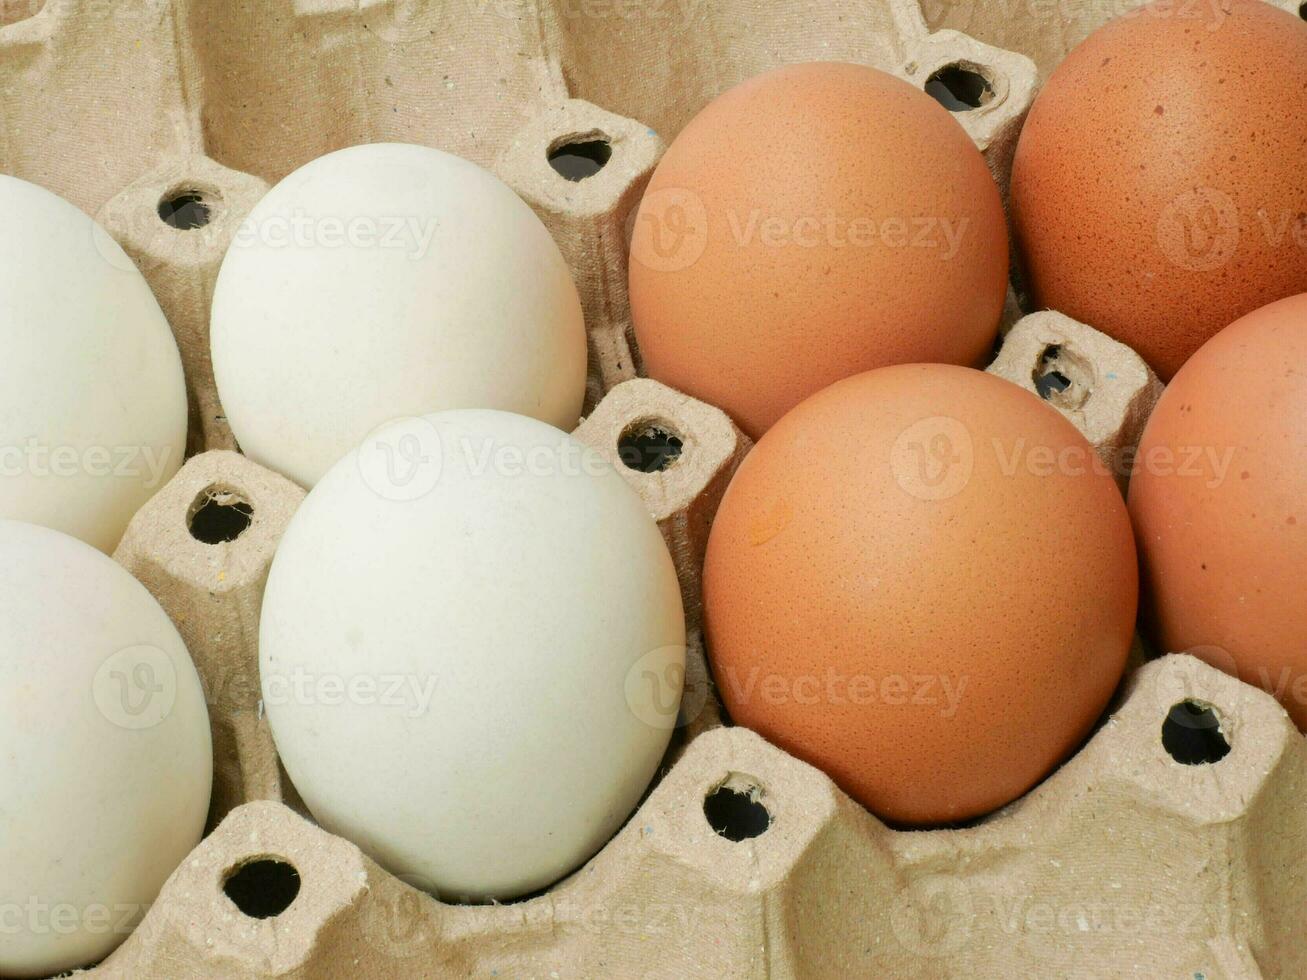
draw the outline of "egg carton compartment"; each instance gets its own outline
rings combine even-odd
[[[306,492],[290,481],[229,450],[213,450],[193,457],[133,518],[113,557],[147,587],[180,632],[204,686],[214,747],[214,780],[208,827],[215,827],[232,808],[251,800],[277,800],[303,808],[279,761],[267,721],[262,710],[258,660],[258,628],[264,588],[277,543]]]
[[[1135,455],[1145,425],[1165,386],[1137,352],[1092,328],[1054,311],[1043,311],[1020,318],[1008,331],[996,358],[986,370],[1040,396],[1070,420],[1090,442],[1103,466],[1113,475],[1124,494]]]
[[[907,833],[886,828],[821,775],[745,730],[723,726],[702,644],[698,580],[711,517],[749,442],[722,412],[639,376],[626,289],[627,242],[637,202],[667,142],[712,96],[780,63],[844,59],[884,69],[937,95],[976,142],[1004,191],[1020,125],[1055,45],[1020,16],[996,21],[987,4],[971,3],[978,40],[952,29],[960,4],[888,0],[853,2],[489,0],[466,4],[417,0],[141,0],[7,0],[0,8],[0,170],[51,188],[96,217],[146,275],[177,336],[187,377],[193,458],[135,518],[114,557],[147,585],[180,629],[207,688],[216,758],[210,834],[172,877],[139,929],[93,973],[109,977],[684,976],[1293,976],[1307,973],[1289,933],[1305,887],[1289,856],[1301,843],[1302,743],[1271,699],[1188,658],[1169,658],[1135,675],[1128,698],[1088,745],[1032,793],[972,828]],[[674,555],[686,607],[689,651],[681,715],[663,776],[620,834],[580,871],[538,897],[504,906],[444,905],[312,824],[280,765],[258,700],[257,629],[262,590],[276,542],[304,491],[238,454],[213,384],[208,348],[209,307],[218,266],[242,220],[272,182],[324,152],[383,139],[434,145],[491,168],[536,210],[568,259],[582,300],[591,352],[585,417],[575,434],[607,455],[646,501]],[[1071,419],[1112,465],[1121,466],[1161,388],[1134,352],[1056,313],[1022,317],[1013,301],[1004,349],[990,370],[1037,392]],[[1221,761],[1183,767],[1161,744],[1167,730],[1209,732],[1214,717],[1230,750]]]

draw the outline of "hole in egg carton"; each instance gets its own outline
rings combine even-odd
[[[987,69],[971,62],[954,62],[940,68],[930,75],[925,85],[925,91],[951,112],[965,112],[980,108],[994,101],[995,88]]]
[[[1184,765],[1203,765],[1217,763],[1229,753],[1230,746],[1222,731],[1219,717],[1212,706],[1192,699],[1186,699],[1175,704],[1171,707],[1162,725],[1161,738],[1163,747],[1174,761]]]
[[[298,896],[301,885],[300,873],[289,861],[273,856],[259,856],[247,859],[229,869],[224,875],[222,887],[224,892],[241,913],[251,918],[262,919],[273,918],[285,912]]]
[[[180,187],[171,189],[161,197],[156,208],[158,216],[164,223],[177,230],[188,231],[204,227],[211,222],[217,197],[213,192],[193,187]]]
[[[562,177],[571,182],[578,182],[593,176],[603,169],[613,155],[609,136],[600,132],[585,134],[575,134],[562,137],[551,144],[546,155],[550,166]]]
[[[642,419],[630,423],[620,434],[617,445],[619,457],[627,468],[646,473],[652,473],[664,471],[677,462],[683,452],[684,438],[669,422],[655,419]]]
[[[770,828],[771,814],[761,801],[763,792],[757,781],[737,773],[732,773],[705,796],[703,807],[705,818],[716,834],[733,842],[739,842],[761,836]]]
[[[1299,6],[1298,11],[1300,18],[1307,21],[1307,2],[1304,2]]]
[[[46,0],[0,0],[0,29],[30,19],[40,13],[46,5]]]
[[[215,484],[207,487],[198,494],[187,512],[187,526],[193,538],[202,543],[213,545],[233,541],[240,537],[253,521],[253,506],[241,492],[230,487]]]
[[[1041,398],[1064,410],[1076,410],[1082,408],[1092,393],[1095,372],[1089,362],[1073,351],[1059,344],[1050,344],[1045,347],[1032,372],[1032,380]]]

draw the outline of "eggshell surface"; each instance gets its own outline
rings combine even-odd
[[[256,206],[238,232],[220,270],[213,298],[211,340],[216,382],[232,428],[246,455],[308,487],[377,425],[398,417],[456,408],[491,408],[520,412],[569,430],[577,424],[584,395],[587,353],[581,305],[569,270],[550,234],[531,209],[496,177],[474,164],[435,149],[405,144],[372,144],[347,148],[318,158],[283,179]]]
[[[576,868],[602,846],[636,806],[664,753],[679,702],[685,652],[685,626],[677,578],[663,538],[639,497],[596,451],[543,422],[508,413],[462,409],[399,422],[377,431],[327,473],[295,515],[279,547],[269,576],[260,629],[260,660],[264,702],[279,752],[297,789],[323,827],[358,844],[388,869],[446,898],[508,898],[545,886]]]
[[[153,597],[121,567],[87,544],[59,532],[23,522],[0,520],[0,841],[0,910],[4,911],[0,977],[43,977],[97,962],[124,940],[157,896],[165,880],[199,842],[208,810],[212,770],[210,731],[202,685],[179,634]]]
[[[1138,352],[1167,381],[1204,341],[1235,319],[1267,303],[1307,290],[1307,53],[1307,23],[1257,0],[1232,0],[1216,4],[1157,4],[1116,19],[1089,37],[1055,71],[1031,108],[1015,156],[1010,192],[1014,226],[1033,301],[1100,329]]]
[[[1307,577],[1307,305],[1307,295],[1275,302],[1237,321],[1208,341],[1173,379],[1150,418],[1141,442],[1128,496],[1144,573],[1146,619],[1156,645],[1165,652],[1189,652],[1278,696],[1300,729],[1307,730],[1307,608],[1302,589]]]
[[[1025,792],[1078,745],[1100,714],[1120,678],[1133,633],[1138,588],[1134,549],[1124,501],[1083,437],[1060,414],[1017,386],[977,371],[948,365],[907,365],[874,370],[837,383],[798,405],[757,444],[728,488],[711,532],[704,575],[706,632],[715,680],[732,718],[828,773],[843,789],[881,817],[913,825],[955,821],[993,810]]]
[[[783,67],[744,82],[714,100],[677,136],[658,165],[635,218],[630,263],[630,297],[635,330],[648,375],[725,410],[754,439],[799,401],[833,381],[878,366],[919,360],[976,364],[992,347],[1007,285],[1008,247],[1000,195],[978,150],[947,110],[908,83],[863,65],[815,63]]]
[[[0,517],[36,523],[69,533],[108,553],[115,548],[133,514],[179,469],[185,450],[187,411],[182,364],[170,327],[142,274],[109,234],[75,206],[34,184],[0,174]]]

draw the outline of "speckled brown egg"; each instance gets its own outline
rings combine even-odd
[[[1230,325],[1201,348],[1175,377],[1149,419],[1139,450],[1128,496],[1144,573],[1146,621],[1157,646],[1168,653],[1188,651],[1277,695],[1301,729],[1307,730],[1307,400],[1307,294],[1270,304]]]
[[[1055,71],[1030,111],[1015,157],[1010,198],[1018,244],[1034,301],[1092,325],[1136,349],[1167,380],[1204,341],[1233,320],[1272,301],[1307,290],[1307,23],[1260,0],[1222,0],[1218,3],[1158,4],[1127,14],[1091,35]]]
[[[879,366],[916,361],[974,364],[991,350],[1005,296],[1009,249],[999,193],[978,150],[948,111],[912,85],[867,66],[814,62],[780,68],[740,84],[704,108],[673,141],[654,173],[634,223],[630,268],[630,299],[635,330],[648,375],[725,410],[755,439],[799,401],[835,380]]]
[[[913,825],[954,821],[991,811],[1027,791],[1077,746],[1100,716],[1122,673],[1133,633],[1137,596],[1136,557],[1125,503],[1084,438],[1058,413],[1023,389],[982,372],[949,365],[905,365],[871,371],[837,383],[804,401],[775,425],[746,458],[724,496],[708,545],[704,582],[707,638],[716,684],[733,719],[830,774],[843,789],[883,818]]]

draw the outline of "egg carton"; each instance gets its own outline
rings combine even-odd
[[[1294,808],[1299,751],[1272,702],[1197,663],[1175,658],[1141,672],[1125,705],[1073,760],[1015,805],[972,828],[907,834],[885,828],[815,771],[741,729],[724,727],[701,644],[699,578],[710,519],[749,442],[723,413],[640,377],[624,280],[630,226],[638,200],[666,143],[701,106],[730,85],[782,63],[840,59],[873,65],[923,87],[948,87],[960,104],[957,114],[1004,190],[1017,135],[1036,88],[1037,68],[1029,58],[945,28],[912,0],[226,0],[0,0],[0,170],[51,188],[96,217],[148,278],[178,337],[191,405],[190,461],[135,518],[114,556],[148,586],[180,629],[206,686],[217,754],[209,835],[173,876],[137,931],[93,973],[107,977],[630,976],[1152,976],[1191,964],[1207,977],[1305,974],[1287,937],[1303,885],[1286,855],[1301,842]],[[435,145],[491,168],[533,206],[564,252],[582,299],[591,351],[585,415],[576,435],[605,453],[641,494],[670,544],[685,599],[690,646],[679,725],[660,781],[622,832],[578,873],[538,897],[506,906],[447,906],[311,824],[279,762],[259,702],[256,644],[261,593],[276,542],[304,491],[239,454],[216,395],[208,351],[208,312],[218,265],[254,202],[288,171],[334,148],[384,139]],[[1048,397],[1118,466],[1160,388],[1133,352],[1057,315],[1026,317],[1010,302],[1004,353],[991,369]],[[1157,753],[1175,686],[1194,704],[1211,704],[1234,747],[1227,760],[1190,770]],[[1107,916],[1174,904],[1185,895],[1215,917],[1193,932],[1168,921],[1136,929],[1081,916],[1088,895]],[[564,147],[598,153],[593,176],[564,180],[549,159]],[[1253,828],[1276,835],[1253,849]]]

